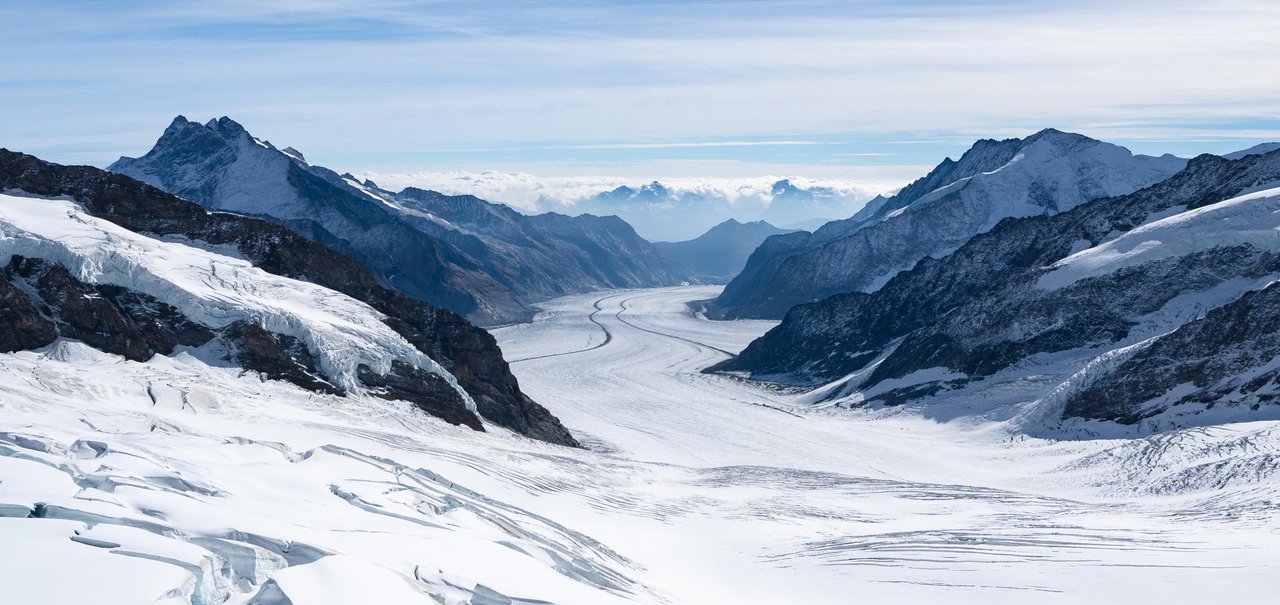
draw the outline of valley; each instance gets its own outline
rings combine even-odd
[[[340,595],[364,602],[442,603],[847,603],[851,597],[899,602],[1070,603],[1128,598],[1187,604],[1265,591],[1280,564],[1266,554],[1280,547],[1274,462],[1280,451],[1280,422],[1253,422],[1166,433],[1148,439],[1055,441],[1020,436],[999,422],[973,419],[943,423],[903,410],[856,411],[806,404],[805,397],[699,371],[774,325],[766,321],[710,322],[690,314],[686,303],[715,295],[714,286],[605,292],[551,300],[533,322],[495,331],[523,389],[548,406],[588,448],[576,450],[539,443],[492,426],[486,435],[411,412],[406,404],[308,393],[182,352],[138,364],[70,342],[0,357],[0,409],[7,421],[0,443],[0,523],[6,535],[41,541],[41,550],[6,549],[0,563],[0,582],[16,602],[106,600],[114,602],[316,604]]]

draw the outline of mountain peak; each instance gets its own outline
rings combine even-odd
[[[1081,134],[1062,131],[1051,127],[1043,129],[1024,139],[1023,144],[1024,147],[1038,141],[1045,141],[1053,143],[1057,143],[1076,144],[1084,142],[1097,142],[1096,140]]]

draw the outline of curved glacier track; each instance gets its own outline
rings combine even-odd
[[[611,342],[613,335],[604,324],[595,317],[604,310],[601,305],[608,300],[615,298],[621,295],[611,295],[597,299],[593,304],[594,311],[587,315],[587,319],[598,327],[603,334],[603,341],[586,347],[563,352],[551,353],[509,360],[508,364],[515,364],[534,360],[565,356],[594,350],[607,345]]]

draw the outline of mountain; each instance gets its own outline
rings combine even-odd
[[[864,403],[886,404],[993,401],[1006,398],[1037,402],[1026,415],[1046,423],[1078,418],[1160,426],[1183,426],[1256,413],[1272,401],[1275,357],[1268,327],[1280,320],[1273,283],[1280,278],[1280,150],[1233,161],[1210,155],[1197,157],[1170,179],[1127,195],[1097,199],[1057,214],[1006,220],[942,258],[927,258],[874,291],[843,294],[793,308],[780,325],[714,370],[807,384],[843,381],[822,396],[836,398],[853,395]]]
[[[680,242],[655,242],[655,246],[670,258],[688,269],[693,276],[708,283],[725,283],[741,270],[750,254],[767,238],[773,235],[787,233],[792,230],[781,229],[763,221],[744,223],[730,218],[694,239]]]
[[[1247,149],[1225,154],[1221,157],[1232,160],[1239,159],[1250,155],[1263,154],[1280,149],[1280,142],[1269,142],[1256,145]]]
[[[789,225],[818,221],[819,225],[832,219],[847,216],[872,196],[862,189],[847,183],[801,179],[752,178],[748,179],[706,179],[698,181],[665,183],[658,181],[637,185],[623,185],[585,197],[559,200],[544,196],[539,202],[540,207],[571,209],[576,212],[618,215],[634,226],[638,232],[651,240],[676,241],[691,239],[730,218],[746,222],[767,221],[775,225]]]
[[[908,269],[924,258],[945,256],[975,235],[986,232],[1006,218],[1057,214],[1093,198],[1125,194],[1165,179],[1186,165],[1184,160],[1171,156],[1154,157],[1131,154],[1128,150],[1079,135],[1047,129],[1024,139],[979,140],[957,161],[947,158],[928,174],[890,197],[877,197],[850,218],[826,224],[812,233],[795,233],[771,237],[750,257],[746,266],[707,307],[709,316],[719,318],[781,318],[790,307],[845,292],[875,291],[897,272]]]
[[[530,217],[471,196],[450,196],[412,188],[396,193],[382,190],[373,183],[307,163],[302,154],[291,148],[280,149],[249,134],[241,125],[225,117],[201,125],[177,116],[151,150],[140,158],[123,157],[109,168],[212,209],[266,218],[355,259],[388,284],[410,296],[453,310],[484,326],[528,320],[535,311],[531,303],[559,296],[599,289],[672,285],[689,279],[618,217],[543,215]]]
[[[6,259],[0,286],[0,316],[9,328],[0,341],[5,351],[39,349],[70,339],[137,362],[186,350],[214,365],[230,364],[322,394],[404,401],[450,422],[482,430],[485,421],[553,444],[576,445],[576,441],[552,414],[522,393],[493,337],[455,314],[388,289],[353,260],[270,222],[223,212],[213,212],[131,178],[93,168],[50,164],[31,156],[0,149],[0,258]]]

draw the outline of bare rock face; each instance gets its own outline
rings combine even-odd
[[[224,342],[232,352],[228,355],[243,367],[260,372],[267,378],[287,381],[306,389],[318,392],[342,395],[343,390],[329,383],[316,368],[314,358],[303,344],[297,339],[287,335],[273,333],[254,323],[247,321],[238,321],[224,328],[221,335]]]
[[[372,393],[385,399],[408,401],[424,411],[456,425],[464,425],[478,431],[485,430],[478,418],[467,410],[457,391],[443,378],[402,362],[394,361],[390,372],[384,375],[377,374],[367,366],[360,365],[358,375],[361,381],[372,388]]]
[[[7,287],[22,291],[30,307],[23,308],[25,317],[14,317],[22,325],[38,325],[45,321],[52,332],[37,330],[36,334],[61,336],[81,341],[95,348],[136,361],[146,361],[156,354],[170,354],[178,345],[201,346],[215,337],[212,330],[189,320],[173,307],[146,295],[115,286],[87,284],[78,280],[62,267],[43,260],[15,256],[4,270]],[[22,349],[35,348],[49,343],[54,339],[33,338]],[[17,333],[30,332],[31,328],[20,328]]]
[[[1122,362],[1104,376],[1066,399],[1062,416],[1113,420],[1128,424],[1183,406],[1199,404],[1210,407],[1238,407],[1254,411],[1280,403],[1280,370],[1273,362],[1280,353],[1280,285],[1274,284],[1261,290],[1251,292],[1160,338]]]
[[[40,348],[54,342],[58,334],[54,323],[40,313],[35,303],[26,291],[14,285],[6,275],[6,279],[0,279],[0,325],[5,326],[0,331],[0,351],[7,352]]]
[[[44,162],[35,157],[0,149],[0,190],[19,190],[43,196],[67,196],[77,201],[88,213],[138,233],[186,238],[214,246],[228,246],[266,272],[314,283],[364,302],[385,315],[385,323],[455,376],[486,420],[530,437],[564,445],[577,446],[576,440],[551,413],[521,392],[493,337],[456,314],[391,290],[354,260],[279,225],[258,219],[227,213],[211,213],[197,205],[126,176],[87,166],[62,166]],[[118,327],[133,325],[127,344],[103,344],[141,358],[149,347],[154,353],[173,350],[164,337],[147,335],[150,329],[142,319],[130,320],[130,295],[125,293],[113,313],[93,303],[103,316],[81,316],[87,333],[107,321]],[[48,338],[52,322],[30,313],[36,302],[25,290],[11,285],[0,289],[0,312],[22,317],[26,328],[9,338],[17,345]],[[263,338],[251,341],[263,347],[248,359],[273,359],[268,369],[281,370],[288,368]],[[189,327],[168,322],[175,343],[184,344]],[[279,350],[296,352],[296,348],[277,340]],[[111,290],[100,290],[98,296],[111,297]],[[306,368],[305,360],[299,357],[292,362]]]

